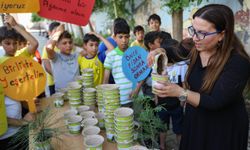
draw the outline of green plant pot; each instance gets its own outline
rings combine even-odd
[[[82,105],[78,107],[77,110],[79,113],[80,114],[83,112],[91,110],[90,109],[90,107],[85,105]]]
[[[87,136],[84,141],[84,145],[85,145],[87,150],[102,150],[102,145],[104,141],[104,138],[100,135],[89,135],[91,136]]]
[[[133,141],[131,141],[128,143],[122,143],[124,142],[118,143],[118,140],[117,142],[117,146],[119,150],[122,149],[130,149],[133,145]]]
[[[98,135],[100,132],[100,128],[96,126],[89,126],[85,128],[84,128],[82,132],[82,135],[85,137],[92,135]]]
[[[64,100],[62,99],[58,99],[54,100],[54,106],[57,108],[63,107],[64,103]]]
[[[98,120],[95,118],[87,118],[82,121],[82,126],[85,128],[89,126],[96,126],[98,124]]]
[[[69,100],[69,104],[72,105],[79,105],[79,107],[82,102],[81,100]]]
[[[80,114],[83,118],[84,119],[91,118],[95,118],[95,112],[93,111],[83,111],[85,112],[81,112]]]
[[[81,125],[82,117],[80,116],[71,116],[68,120],[68,128],[70,133],[73,134],[79,134],[81,129]]]
[[[50,143],[50,139],[47,140],[42,142],[34,142],[34,150],[51,150],[52,148]]]

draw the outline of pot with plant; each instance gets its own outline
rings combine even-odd
[[[138,141],[141,145],[146,146],[146,147],[151,149],[155,148],[159,148],[159,144],[158,138],[159,140],[160,129],[164,129],[166,128],[165,126],[160,119],[156,114],[158,112],[162,109],[164,109],[161,105],[155,106],[153,101],[151,97],[147,96],[137,96],[139,97],[134,97],[134,102],[133,107],[135,119],[139,124],[138,135]]]
[[[50,150],[52,149],[51,144],[51,140],[53,139],[57,140],[61,140],[58,136],[64,133],[63,130],[57,127],[53,127],[53,125],[57,123],[59,119],[53,119],[53,112],[52,114],[49,108],[48,108],[43,111],[37,114],[36,118],[35,120],[31,122],[27,122],[27,124],[21,127],[11,142],[16,144],[13,148],[14,149],[18,149],[18,145],[30,144],[26,146],[30,148],[28,149],[41,150]]]

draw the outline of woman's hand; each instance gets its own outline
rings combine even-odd
[[[157,82],[159,83],[155,85],[154,88],[154,92],[157,96],[162,97],[178,97],[180,96],[182,91],[183,91],[183,88],[176,84],[172,83],[161,83]]]
[[[154,64],[154,60],[156,55],[163,52],[164,54],[165,52],[166,51],[162,48],[158,48],[154,50],[149,53],[147,58],[148,66],[150,67]]]

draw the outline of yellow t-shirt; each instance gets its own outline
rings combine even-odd
[[[26,47],[22,48],[24,49],[18,50],[15,54],[15,56],[20,56],[33,58],[34,56],[35,55],[31,55],[28,51],[28,48]],[[0,58],[0,64],[7,60],[7,59],[11,58],[11,56],[7,56],[5,55],[1,57]]]
[[[47,76],[47,85],[49,86],[54,85],[54,81],[53,76],[50,75],[50,74],[46,72]],[[42,59],[49,59],[48,56],[47,52],[45,47],[43,48]],[[55,48],[55,52],[59,52],[60,51],[56,46]]]
[[[130,46],[132,47],[133,46],[139,46],[145,49],[146,51],[147,49],[143,42],[141,43],[140,43],[136,40],[132,42]]]
[[[78,61],[80,68],[81,71],[86,68],[91,68],[93,69],[94,79],[94,86],[96,86],[100,84],[102,84],[103,80],[104,72],[104,67],[101,61],[99,60],[97,54],[94,58],[90,59],[88,59],[84,57],[80,56],[78,57]]]

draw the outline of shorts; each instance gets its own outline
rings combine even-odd
[[[183,108],[180,106],[174,109],[168,110],[163,109],[159,112],[157,113],[160,119],[167,125],[167,129],[169,130],[170,122],[170,117],[172,121],[173,131],[176,134],[182,134],[183,118],[184,117],[183,114]]]

